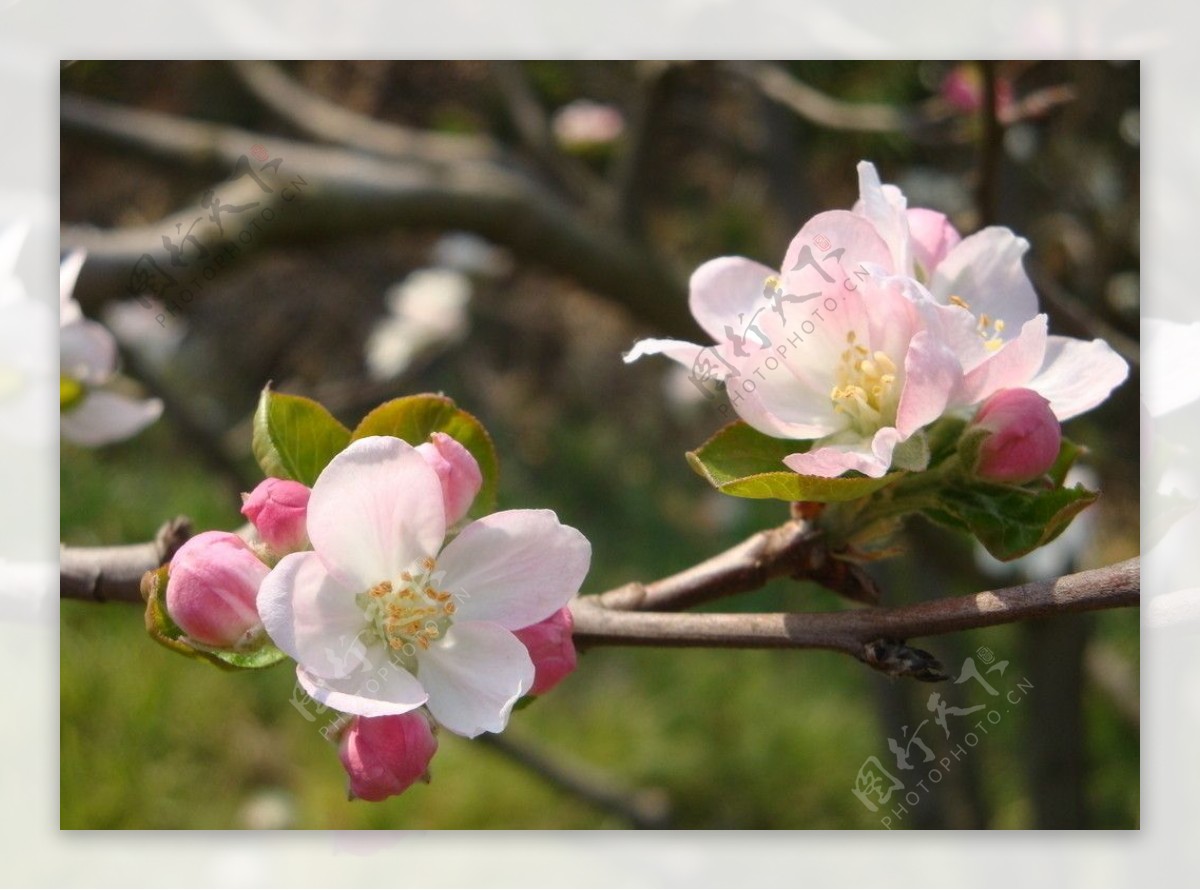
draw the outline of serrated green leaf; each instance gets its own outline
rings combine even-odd
[[[369,413],[352,433],[351,441],[374,435],[396,436],[415,446],[427,441],[433,432],[442,432],[454,438],[470,452],[479,465],[483,479],[481,490],[472,507],[469,515],[478,516],[491,511],[495,505],[498,476],[498,461],[492,441],[484,426],[472,415],[458,408],[450,398],[432,393],[399,398],[383,404]]]
[[[320,404],[307,398],[273,392],[268,386],[263,390],[254,417],[252,447],[256,459],[266,475],[297,481],[311,487],[330,460],[350,443],[350,431],[340,423]]]
[[[288,657],[264,636],[262,643],[254,648],[243,651],[222,650],[200,644],[190,640],[178,625],[172,620],[165,607],[166,586],[168,578],[168,567],[164,566],[145,574],[141,584],[141,592],[146,602],[145,623],[149,635],[157,642],[169,649],[183,655],[213,664],[226,670],[267,668]]]
[[[976,537],[995,558],[1006,561],[1018,558],[1053,540],[1066,528],[1077,514],[1096,500],[1098,494],[1082,487],[1038,489],[980,483],[950,486],[937,493],[938,504],[921,510],[931,519],[949,527],[967,530]]]
[[[724,427],[697,449],[685,455],[692,469],[720,491],[738,497],[795,501],[834,502],[858,499],[886,487],[904,476],[904,472],[892,472],[880,478],[860,476],[831,478],[801,475],[788,470],[782,463],[784,457],[808,450],[811,443],[771,438],[739,420]]]

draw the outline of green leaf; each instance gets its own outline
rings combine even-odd
[[[976,537],[995,558],[1006,561],[1018,558],[1053,540],[1066,528],[1077,514],[1096,500],[1099,495],[1080,486],[1072,488],[1059,487],[1038,489],[976,482],[949,486],[937,492],[937,504],[922,510],[929,518],[949,527],[967,531]]]
[[[472,415],[458,408],[452,399],[441,395],[423,394],[400,398],[387,402],[370,412],[353,432],[351,441],[374,435],[395,436],[415,446],[427,441],[433,432],[442,432],[454,438],[470,452],[479,465],[483,478],[482,487],[468,515],[477,516],[491,511],[495,503],[498,478],[498,461],[492,441],[484,426]]]
[[[242,651],[224,650],[211,647],[190,640],[178,625],[172,620],[165,607],[165,598],[169,567],[164,566],[144,574],[141,584],[141,592],[146,602],[145,623],[147,631],[155,641],[177,653],[206,662],[227,670],[267,668],[288,657],[263,635],[261,643],[253,648]]]
[[[320,404],[307,398],[273,392],[268,385],[263,391],[254,417],[252,447],[256,459],[266,475],[297,481],[311,487],[324,468],[334,456],[346,448],[350,441],[350,431],[340,423]]]
[[[784,457],[807,450],[812,443],[771,438],[739,420],[721,429],[699,448],[686,454],[690,467],[721,492],[739,497],[799,501],[832,502],[854,500],[872,494],[905,476],[904,472],[892,472],[880,478],[860,476],[831,478],[801,475],[787,469],[782,463]]]

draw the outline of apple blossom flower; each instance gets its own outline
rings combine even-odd
[[[374,717],[355,717],[339,740],[339,758],[348,775],[351,798],[377,802],[401,793],[419,780],[428,780],[428,766],[437,749],[437,741],[429,721],[421,709],[402,714]]]
[[[260,537],[277,557],[308,548],[306,516],[311,490],[301,483],[272,477],[263,480],[251,493],[243,495],[242,513],[255,527]]]
[[[315,482],[308,508],[307,531],[314,550],[285,556],[262,583],[257,604],[269,637],[297,662],[298,682],[315,700],[344,713],[372,717],[406,713],[425,705],[436,721],[454,733],[470,737],[503,729],[513,706],[534,685],[535,669],[528,652],[512,632],[550,617],[576,594],[589,567],[591,548],[586,538],[547,510],[513,510],[496,513],[470,523],[447,545],[444,496],[438,474],[412,445],[393,437],[364,437],[332,459]]]
[[[1001,390],[989,397],[981,406],[964,436],[963,442],[968,442],[978,435],[973,471],[980,477],[992,481],[1021,484],[1032,480],[1047,472],[1057,459],[1061,445],[1061,427],[1047,400],[1032,390],[1016,388]]]
[[[163,405],[158,399],[138,400],[103,387],[111,381],[116,371],[118,355],[116,343],[111,333],[100,324],[85,318],[78,304],[72,297],[75,282],[84,261],[84,252],[78,251],[69,255],[60,267],[60,421],[62,434],[71,441],[84,446],[95,447],[131,437],[159,418]]]
[[[531,695],[542,695],[554,688],[576,668],[577,656],[573,641],[573,618],[569,608],[564,607],[543,621],[516,631],[515,635],[527,649],[535,667],[535,679],[530,691]]]
[[[872,164],[859,164],[861,198],[852,211],[827,211],[810,219],[791,242],[779,273],[743,257],[724,257],[702,264],[690,279],[689,305],[695,318],[716,342],[709,347],[675,340],[640,340],[625,356],[626,362],[659,353],[691,369],[693,382],[724,381],[735,411],[755,429],[777,438],[815,440],[809,451],[792,455],[783,462],[798,473],[829,477],[852,469],[877,478],[892,468],[895,449],[945,413],[966,413],[1001,389],[1027,388],[1043,396],[1060,422],[1098,405],[1128,374],[1128,366],[1105,342],[1048,336],[1046,315],[1037,313],[1037,298],[1021,264],[1029,244],[1006,229],[992,227],[962,240],[943,215],[908,207],[899,188],[881,184]],[[923,457],[917,441],[896,466],[921,470]]]
[[[192,537],[176,552],[169,565],[165,607],[173,621],[195,642],[215,647],[233,649],[243,648],[256,640],[263,629],[256,608],[256,597],[269,569],[246,543],[234,533],[210,531]]]
[[[373,379],[389,379],[401,373],[419,358],[462,339],[470,326],[467,309],[474,286],[467,274],[452,268],[425,268],[416,270],[387,292],[388,314],[376,323],[365,344],[365,358],[368,371]]]
[[[482,486],[483,478],[478,463],[468,450],[454,438],[444,433],[435,432],[430,436],[430,441],[417,446],[416,450],[436,472],[442,487],[447,527],[452,526],[466,515]]]

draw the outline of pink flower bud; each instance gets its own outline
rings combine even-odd
[[[209,530],[186,541],[170,562],[166,595],[166,608],[169,615],[188,636],[199,643],[222,648],[233,648],[251,639],[262,628],[255,604],[259,586],[270,571],[242,539],[231,533]]]
[[[974,470],[980,477],[994,481],[1020,484],[1036,478],[1049,470],[1057,458],[1061,443],[1061,427],[1047,400],[1037,393],[1027,389],[1016,388],[1000,390],[987,399],[977,413],[971,429],[990,432],[981,441]]]
[[[339,745],[339,757],[350,779],[351,797],[371,801],[381,801],[391,796],[400,794],[417,781],[428,777],[428,766],[437,748],[437,741],[425,714],[418,710],[396,715],[377,717],[356,717],[342,736]]]
[[[447,526],[451,526],[465,516],[482,486],[482,473],[476,460],[464,446],[446,433],[436,432],[431,435],[431,441],[420,445],[416,449],[438,474],[442,487]]]
[[[308,548],[306,521],[307,508],[311,490],[299,482],[274,478],[266,478],[251,493],[243,496],[242,514],[253,523],[263,541],[278,557]]]
[[[575,669],[577,660],[572,634],[573,620],[569,608],[564,607],[545,620],[514,632],[516,637],[525,645],[535,666],[535,679],[529,694],[540,695],[548,692]]]

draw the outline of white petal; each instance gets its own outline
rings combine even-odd
[[[1002,388],[1024,387],[1037,372],[1045,360],[1047,337],[1047,316],[1039,315],[1023,325],[1019,337],[1011,340],[965,375],[957,400],[960,405],[974,405]]]
[[[1037,297],[1023,266],[1022,259],[1029,247],[1028,241],[1001,227],[988,227],[962,240],[937,267],[928,287],[939,302],[944,303],[953,295],[968,303],[971,311],[977,318],[985,314],[993,320],[1003,320],[1010,336],[1038,313]]]
[[[78,305],[72,298],[78,275],[86,258],[86,252],[82,250],[75,250],[62,260],[60,266],[60,308],[74,303],[74,309],[67,312],[78,312]]]
[[[742,257],[721,257],[705,262],[694,271],[689,281],[689,308],[700,326],[718,343],[731,339],[727,327],[737,336],[741,336],[756,307],[762,308],[766,279],[779,276],[777,272],[761,264]]]
[[[418,655],[418,676],[428,695],[428,707],[435,719],[453,733],[471,738],[485,732],[499,732],[504,729],[513,706],[532,686],[535,670],[527,650],[513,634],[498,625],[484,622],[455,622],[443,638]]]
[[[307,523],[310,541],[329,570],[348,586],[364,591],[384,580],[393,581],[416,560],[436,555],[446,534],[442,489],[436,473],[411,445],[398,438],[374,436],[358,440],[332,459],[314,484],[308,508]]]
[[[316,553],[309,551],[287,555],[280,561],[261,584],[256,601],[257,610],[267,633],[277,646],[315,675],[327,678],[345,677],[362,666],[366,651],[359,637],[366,624],[365,615],[355,601],[356,591],[344,587],[327,570]]]
[[[162,403],[157,399],[137,400],[118,393],[98,390],[89,393],[79,405],[60,415],[60,426],[62,435],[77,444],[89,447],[95,447],[130,438],[158,419],[162,412]]]
[[[518,630],[543,620],[564,606],[578,592],[590,566],[591,544],[577,529],[561,524],[552,510],[510,510],[489,515],[468,525],[443,551],[437,562],[445,574],[441,585],[455,596],[459,620],[494,622],[510,630]]]
[[[860,198],[853,211],[869,220],[889,247],[892,258],[892,269],[897,275],[912,275],[913,263],[906,210],[907,202],[901,191],[893,185],[882,185],[875,167],[865,160],[857,165],[859,180]]]
[[[426,703],[428,696],[421,683],[408,671],[386,658],[386,651],[381,649],[380,656],[367,662],[371,667],[342,678],[319,678],[298,665],[297,678],[301,685],[312,698],[338,711],[361,716],[374,717],[406,713]]]
[[[733,371],[729,358],[730,349],[728,344],[700,345],[678,340],[653,338],[637,341],[623,357],[625,363],[631,363],[647,355],[661,355],[678,363],[690,372],[690,378],[701,384],[711,380],[725,380]]]
[[[101,324],[81,318],[77,321],[60,326],[60,365],[62,373],[88,385],[99,385],[106,381],[116,369],[117,359],[117,344],[112,334]]]
[[[1043,368],[1027,386],[1048,399],[1057,418],[1062,421],[1087,411],[1104,401],[1115,387],[1124,381],[1128,375],[1128,364],[1103,340],[1086,341],[1052,335],[1048,339]]]

